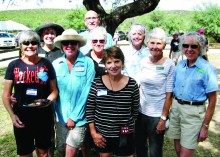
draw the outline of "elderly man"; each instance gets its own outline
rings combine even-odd
[[[85,18],[84,20],[86,27],[87,25],[87,30],[79,34],[82,36],[88,40],[86,41],[90,41],[90,35],[89,35],[91,30],[99,26],[101,22],[99,16],[95,11],[91,10],[90,10],[85,14]],[[87,42],[86,45],[80,48],[80,51],[85,54],[89,52],[92,48],[91,42]],[[114,42],[112,37],[108,32],[107,34],[107,43],[105,44],[105,48],[110,48],[108,47],[114,46]]]

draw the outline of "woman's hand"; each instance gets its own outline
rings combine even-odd
[[[12,122],[15,127],[20,128],[24,128],[25,126],[20,120],[18,116],[14,114],[14,115],[11,116]]]
[[[165,128],[166,121],[161,119],[159,120],[161,121],[159,121],[157,126],[156,129],[157,134],[163,133],[165,131],[166,127]]]
[[[106,144],[106,141],[104,137],[98,133],[96,133],[92,135],[94,143],[95,143],[95,145],[101,148],[105,148]]]
[[[201,127],[199,135],[197,140],[198,142],[202,142],[205,141],[208,136],[208,129],[205,125],[201,125],[203,126]]]
[[[71,119],[69,118],[66,124],[66,127],[70,129],[76,128],[75,127],[75,122]]]

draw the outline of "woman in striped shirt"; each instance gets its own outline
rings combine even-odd
[[[137,157],[148,157],[148,144],[150,157],[162,157],[162,151],[165,128],[166,117],[167,117],[172,101],[173,80],[174,68],[174,62],[170,59],[163,56],[163,50],[166,45],[166,35],[163,29],[158,28],[154,28],[149,34],[147,41],[149,50],[151,54],[151,56],[144,58],[141,62],[141,73],[139,74],[140,78],[140,102],[139,113],[136,125],[136,149]]]
[[[139,89],[137,84],[135,80],[127,76],[120,74],[124,64],[124,56],[120,48],[114,46],[114,47],[107,49],[103,53],[103,57],[102,57],[105,67],[108,72],[108,74],[95,78],[95,79],[90,90],[86,108],[86,116],[88,121],[91,134],[95,144],[95,148],[99,153],[101,157],[106,156],[110,157],[114,154],[120,156],[125,156],[134,157],[134,141],[133,137],[134,127],[134,123],[136,119],[138,111],[139,103]],[[119,137],[121,129],[123,133],[125,133],[128,138],[127,145],[123,147],[119,147],[120,139]]]

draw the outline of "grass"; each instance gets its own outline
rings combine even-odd
[[[198,148],[195,153],[194,157],[218,157],[220,156],[220,152],[219,148],[220,144],[220,137],[219,139],[220,133],[220,104],[218,103],[216,107],[215,113],[212,120],[210,124],[209,132],[209,136],[207,140],[204,142],[200,143]],[[2,100],[0,100],[0,157],[15,157],[16,155],[16,146],[14,137],[12,129],[12,125],[11,120],[3,105]],[[173,141],[169,139],[165,136],[164,147],[163,151],[164,157],[174,157],[176,156],[175,151],[173,145]],[[209,54],[209,59],[212,64],[217,67],[218,66],[218,71],[220,72],[219,66],[220,60],[220,54],[211,54],[210,56]],[[4,81],[3,80],[6,68],[0,68],[0,94],[2,94],[3,86]],[[220,101],[220,96],[218,96],[218,101],[219,103]]]

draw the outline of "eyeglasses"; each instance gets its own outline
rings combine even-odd
[[[77,45],[78,43],[78,41],[75,41],[71,40],[69,41],[63,41],[60,43],[64,46],[68,46],[69,44],[72,45]]]
[[[186,44],[182,44],[182,47],[187,48],[189,48],[189,45],[192,49],[196,49],[200,46],[196,45],[192,45]]]
[[[91,43],[95,44],[99,42],[99,43],[104,44],[105,42],[105,40],[103,39],[99,40],[95,39],[91,41],[93,42]]]
[[[88,20],[92,20],[90,19],[95,20],[99,18],[100,17],[87,17],[84,19]]]
[[[26,41],[22,42],[22,46],[23,45],[29,46],[31,44],[33,46],[38,45],[40,43],[37,41]]]

